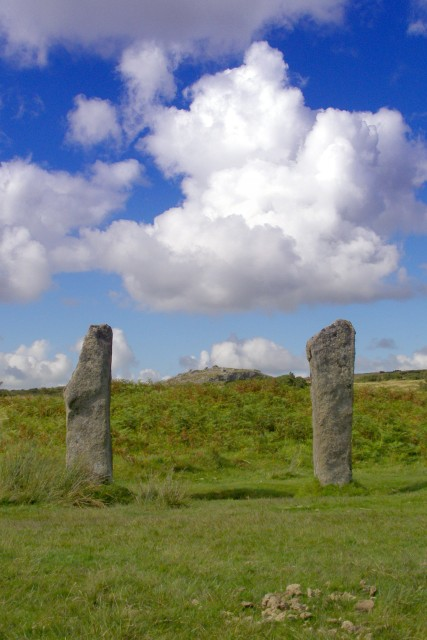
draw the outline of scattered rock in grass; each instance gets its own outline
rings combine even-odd
[[[366,581],[362,579],[360,582],[360,585],[363,591],[367,592],[370,597],[372,597],[376,595],[377,591],[377,587],[374,585],[368,585]]]
[[[291,584],[286,587],[285,594],[289,596],[298,596],[302,595],[301,585],[299,584]]]
[[[313,614],[311,612],[307,611],[304,611],[299,615],[300,619],[305,620],[309,619],[309,618],[313,617]]]
[[[374,607],[375,604],[373,599],[366,599],[368,600],[364,600],[358,601],[355,605],[355,609],[356,611],[368,613],[371,612]]]
[[[353,606],[355,611],[368,613],[373,609],[375,602],[373,595],[368,599],[358,600],[357,595],[347,591],[329,593],[316,588],[308,588],[303,590],[299,583],[292,583],[282,592],[267,593],[262,599],[261,604],[262,622],[287,622],[291,624],[303,624],[305,629],[309,629],[308,624],[314,625],[312,621],[308,623],[311,619],[315,618],[317,613],[332,605],[327,603],[336,603],[337,613],[349,606]],[[333,616],[326,618],[326,628],[320,628],[310,627],[316,632],[320,632],[328,636],[337,635],[341,639],[347,638],[346,634],[355,634],[356,640],[372,640],[372,635],[364,625],[356,624],[339,616]],[[365,581],[361,581],[360,586],[362,591],[370,594],[374,594],[378,591],[374,585],[370,585]],[[254,603],[249,601],[240,603],[243,608],[255,607]]]
[[[283,593],[267,593],[263,598],[261,604],[262,609],[266,610],[269,609],[276,609],[283,610],[289,608],[289,604]]]
[[[298,618],[299,617],[295,614],[290,613],[286,615],[287,619],[290,620],[297,620]]]
[[[301,611],[307,611],[308,609],[307,605],[304,604],[300,602],[297,598],[293,598],[290,602],[290,607],[292,610]]]
[[[287,616],[288,612],[278,609],[268,608],[262,611],[262,615],[263,619],[270,621],[283,621]]]
[[[308,611],[308,606],[299,600],[299,595],[302,595],[300,584],[288,585],[285,592],[275,593],[270,593],[265,595],[262,600],[261,606],[263,610],[262,615],[264,619],[275,621],[305,619],[312,617],[312,613]]]
[[[266,617],[270,620],[273,620],[277,622],[280,622],[285,620],[285,618],[292,619],[292,614],[287,614],[287,612],[283,611],[277,613],[271,612],[269,616]]]
[[[348,592],[341,592],[334,593],[336,592],[329,594],[329,600],[334,601],[349,601],[356,600],[356,596]]]
[[[345,620],[341,625],[341,629],[350,633],[357,633],[362,630],[362,627],[357,625],[348,620]]]
[[[244,608],[254,608],[255,606],[255,604],[253,602],[249,601],[242,601],[241,603],[241,607]]]

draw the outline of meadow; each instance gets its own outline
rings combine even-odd
[[[0,639],[49,638],[167,639],[312,638],[406,639],[425,640],[426,632],[427,429],[427,384],[425,371],[412,375],[356,377],[353,440],[354,482],[346,487],[320,487],[311,475],[311,410],[308,384],[292,375],[274,379],[240,381],[221,385],[145,385],[116,380],[113,384],[111,413],[115,481],[111,486],[95,487],[78,472],[65,473],[65,415],[61,389],[0,393]],[[263,603],[264,595],[282,593],[292,584],[301,586],[286,616],[267,614]],[[372,610],[358,610],[368,601]]]

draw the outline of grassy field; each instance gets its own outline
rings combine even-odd
[[[103,489],[76,485],[76,479],[63,476],[65,420],[61,393],[0,394],[0,639],[51,638],[142,639],[345,638],[400,640],[426,640],[426,582],[427,478],[426,474],[427,386],[423,380],[359,381],[355,386],[354,445],[354,483],[344,488],[320,488],[312,478],[309,388],[286,378],[215,385],[172,387],[114,382],[112,402],[115,484]],[[282,608],[266,607],[265,594],[282,594],[274,600]],[[283,595],[291,584],[301,585],[290,595]]]

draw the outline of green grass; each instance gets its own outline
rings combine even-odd
[[[286,379],[236,382],[230,384],[175,387],[113,383],[112,412],[115,483],[98,487],[83,481],[74,495],[64,476],[65,415],[61,393],[0,394],[0,640],[22,640],[27,638],[147,640],[161,639],[338,638],[425,640],[427,494],[426,459],[427,390],[420,381],[365,382],[356,384],[354,426],[354,482],[345,487],[320,487],[312,477],[309,388],[295,386]],[[310,619],[275,621],[264,618],[261,604],[264,594],[282,592],[291,583],[299,583],[305,595],[300,598],[313,615]],[[357,613],[355,603],[368,597],[360,582],[377,587],[372,613]],[[361,629],[352,634],[340,628],[346,619]],[[322,590],[317,598],[307,598],[306,588]],[[356,599],[342,599],[346,591]]]
[[[113,639],[166,638],[326,638],[342,624],[331,620],[349,620],[377,638],[392,640],[425,640],[425,532],[427,525],[425,505],[426,490],[398,491],[411,483],[412,477],[422,478],[421,469],[409,471],[394,468],[394,482],[365,472],[371,494],[362,496],[324,495],[277,499],[192,501],[183,509],[171,509],[158,503],[137,503],[100,510],[57,507],[0,507],[1,599],[0,637],[9,639],[38,638],[108,638]],[[264,622],[260,604],[265,593],[282,591],[291,583],[323,591],[317,602],[309,603],[314,616],[308,621]],[[355,613],[354,603],[366,597],[359,586],[362,580],[377,587],[374,610],[369,614]],[[355,595],[356,601],[331,601],[330,594],[348,592]],[[251,609],[242,608],[243,601],[254,603]]]

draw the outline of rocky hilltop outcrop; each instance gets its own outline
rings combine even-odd
[[[237,380],[242,380],[254,378],[268,378],[269,376],[255,369],[240,369],[225,367],[215,366],[201,370],[192,370],[178,375],[165,381],[165,384],[174,385],[191,383],[195,384],[212,383],[225,383]]]

